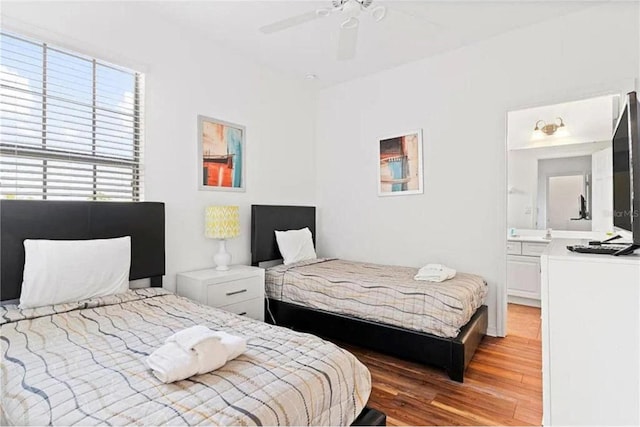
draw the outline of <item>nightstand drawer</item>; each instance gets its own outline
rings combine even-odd
[[[258,276],[248,277],[249,278],[240,279],[218,284],[209,285],[207,291],[207,304],[211,306],[218,307],[226,306],[255,298],[262,298],[264,284],[262,278]]]
[[[260,297],[240,302],[233,304],[223,306],[217,308],[240,315],[249,317],[257,320],[264,321],[264,299]]]
[[[228,270],[205,269],[177,274],[177,294],[204,304],[260,320],[264,320],[264,269],[260,268],[240,265],[234,265]]]

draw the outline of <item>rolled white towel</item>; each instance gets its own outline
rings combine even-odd
[[[213,333],[219,338],[221,343],[225,348],[227,352],[227,357],[226,361],[230,361],[234,359],[246,351],[247,344],[247,340],[245,338],[233,335],[223,331],[217,331]]]
[[[226,362],[234,359],[245,351],[247,342],[245,338],[237,336],[221,331],[214,331],[202,325],[198,325],[179,331],[166,339],[164,344],[153,352],[147,359],[147,365],[152,369],[155,376],[164,383],[168,383],[181,380],[191,376],[210,372],[224,366]]]
[[[146,362],[149,367],[157,378],[164,383],[169,383],[187,378],[197,374],[199,369],[198,357],[196,353],[192,351],[187,351],[173,341],[162,345],[147,357]]]
[[[228,361],[228,350],[219,337],[212,337],[200,342],[194,346],[192,351],[196,353],[198,362],[198,374],[202,374],[210,372],[220,368]]]
[[[219,338],[216,334],[216,332],[203,325],[196,325],[179,331],[168,337],[165,341],[165,343],[174,342],[176,343],[186,350],[191,350],[198,344],[209,338]]]
[[[456,276],[456,270],[452,269],[441,264],[427,264],[426,266],[422,267],[414,277],[414,280],[436,282],[442,282],[446,280],[451,279]]]
[[[442,264],[428,264],[423,267],[419,269],[418,274],[433,275],[437,275],[443,272],[449,273],[454,272],[455,274],[455,270],[448,267]]]
[[[166,342],[175,342],[187,349],[195,349],[199,343],[204,342],[210,338],[214,338],[220,341],[225,350],[226,356],[226,360],[229,361],[237,357],[246,350],[247,341],[245,338],[230,334],[224,331],[214,331],[203,325],[196,325],[180,331],[167,338]]]
[[[152,353],[147,359],[147,365],[152,369],[155,376],[163,382],[168,383],[181,380],[197,374],[205,373],[223,366],[226,361],[227,352],[220,342],[220,337],[213,335],[214,331],[202,325],[197,325],[179,331],[168,337],[163,345]]]

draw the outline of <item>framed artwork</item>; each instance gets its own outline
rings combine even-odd
[[[223,121],[199,115],[198,119],[199,175],[199,189],[204,190],[234,191],[245,192],[245,144],[246,130],[244,126]]]
[[[422,130],[420,129],[380,139],[378,143],[378,157],[379,161],[378,172],[378,196],[392,196],[418,194],[423,194],[423,166],[422,143]]]

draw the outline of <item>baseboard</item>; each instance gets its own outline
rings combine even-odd
[[[523,305],[540,308],[541,306],[541,302],[540,300],[510,295],[507,298],[508,303]]]
[[[487,335],[490,336],[494,337],[498,337],[497,330],[495,327],[488,327],[487,330]]]

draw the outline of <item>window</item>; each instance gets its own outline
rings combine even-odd
[[[141,97],[142,75],[98,60],[12,35],[1,33],[0,39],[0,194],[3,198],[62,200],[112,200],[135,201],[141,200],[142,175],[141,152]]]

